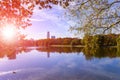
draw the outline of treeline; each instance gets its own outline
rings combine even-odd
[[[81,41],[82,43],[81,39],[73,38],[58,38],[56,39],[45,39],[37,40],[36,42],[36,46],[44,46],[57,45],[82,45]]]
[[[78,45],[82,45],[89,48],[94,48],[103,47],[116,46],[120,46],[120,36],[119,38],[120,34],[108,34],[106,35],[101,35],[87,36],[88,35],[84,36],[84,38],[83,39],[73,38],[64,38],[50,39],[45,39],[37,40],[36,42],[36,46],[43,46],[58,45],[72,45],[70,46]]]

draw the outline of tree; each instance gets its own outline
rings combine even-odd
[[[119,30],[120,26],[119,27],[120,23],[120,0],[73,0],[72,2],[74,3],[70,3],[68,7],[67,6],[68,12],[65,14],[69,15],[69,16],[73,21],[73,17],[75,22],[75,18],[77,23],[78,24],[72,25],[70,29],[73,31],[76,30],[74,31],[80,32],[84,32],[84,34],[92,35],[97,34],[104,34],[111,33],[113,29],[114,31],[114,32]]]

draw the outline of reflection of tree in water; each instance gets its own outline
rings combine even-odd
[[[112,58],[119,57],[120,53],[117,52],[117,48],[104,48],[90,49],[84,48],[83,52],[87,60],[90,60],[95,57],[96,58],[103,58],[107,57]]]
[[[8,59],[16,59],[16,55],[21,53],[24,52],[26,53],[31,51],[33,49],[28,49],[27,47],[21,48],[23,47],[19,48],[1,48],[0,51],[0,58],[8,57]]]
[[[72,54],[70,53],[74,54],[78,54],[82,52],[83,52],[83,53],[88,61],[89,60],[90,60],[94,58],[103,58],[107,57],[111,58],[120,57],[120,49],[114,48],[99,48],[93,49],[85,48],[81,48],[67,47],[63,47],[65,48],[61,47],[57,48],[59,47],[48,47],[46,48],[36,48],[37,51],[42,52],[47,52],[47,57],[50,57],[50,54],[56,52],[62,54],[60,53],[65,54]],[[29,51],[33,50],[33,48],[27,47],[20,47],[18,48],[1,48],[0,51],[0,58],[3,58],[7,56],[9,60],[10,59],[16,59],[16,55],[19,54],[24,53],[22,52],[26,53],[31,52]]]
[[[40,52],[47,52],[47,57],[49,58],[51,53],[52,53],[56,52],[61,54],[64,53],[65,54],[66,53],[67,54],[72,53],[76,54],[75,53],[79,54],[82,50],[84,48],[78,48],[66,47],[62,48],[64,47],[47,47],[45,48],[37,48],[36,50]]]
[[[120,58],[120,47],[117,47],[117,54],[116,52],[117,56],[119,56]]]
[[[82,49],[84,48],[78,48],[66,47],[62,48],[64,47],[49,47],[45,48],[38,48],[35,50],[42,52],[52,52],[65,53],[78,53],[82,52]]]
[[[90,60],[94,58],[100,58],[98,59],[107,57],[111,58],[120,57],[120,52],[117,51],[117,48],[97,48],[93,49],[85,48],[72,48],[68,47],[70,48],[66,47],[65,48],[59,47],[60,48],[56,47],[48,47],[46,48],[37,48],[36,50],[40,51],[41,52],[47,52],[48,54],[48,58],[50,56],[50,52],[54,53],[52,52],[65,53],[67,54],[72,53],[78,53],[79,55],[80,51],[81,53],[82,51],[85,56],[87,60]]]

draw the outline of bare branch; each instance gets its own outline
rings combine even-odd
[[[120,23],[120,20],[112,24],[102,32],[105,33],[107,30]]]
[[[113,17],[108,17],[96,18],[91,19],[93,20],[104,19],[115,19],[113,18],[117,19],[115,18],[120,18],[120,16],[117,16]]]
[[[98,13],[97,15],[98,15],[103,11],[110,8],[110,7],[116,3],[120,3],[120,1],[115,1],[110,4],[107,4],[109,5],[104,8],[101,8]]]

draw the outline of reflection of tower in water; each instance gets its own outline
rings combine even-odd
[[[50,55],[50,52],[47,52],[47,56],[49,59]]]

